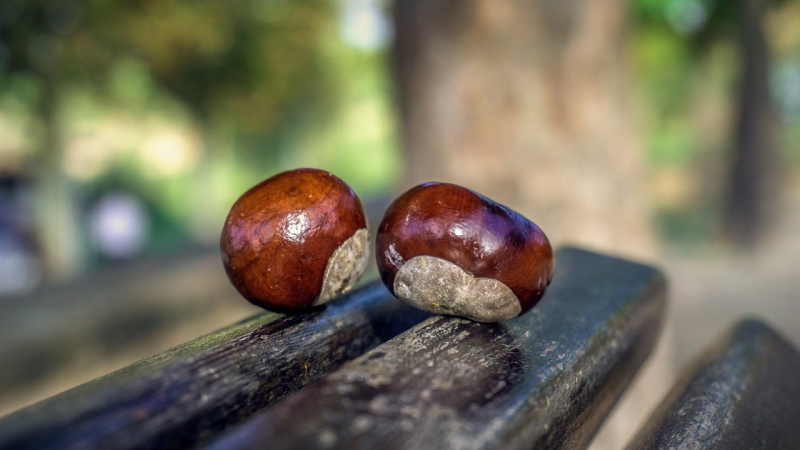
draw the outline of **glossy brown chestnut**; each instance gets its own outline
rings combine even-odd
[[[279,174],[260,183],[243,194],[232,207],[224,224],[220,242],[223,263],[227,274],[235,288],[251,303],[272,310],[286,312],[301,310],[321,304],[349,289],[362,275],[367,263],[369,248],[369,236],[363,206],[353,190],[339,178],[323,170],[311,169],[298,169]]]
[[[377,233],[376,258],[382,281],[400,299],[412,305],[433,313],[456,315],[483,322],[494,322],[515,317],[529,310],[540,300],[552,279],[554,268],[554,257],[551,245],[539,227],[514,211],[464,187],[443,183],[427,183],[412,188],[392,203],[385,214]]]

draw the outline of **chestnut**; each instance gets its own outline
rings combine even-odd
[[[376,258],[382,281],[396,297],[411,305],[432,313],[461,316],[478,322],[497,322],[515,317],[531,309],[541,298],[552,279],[554,268],[554,255],[548,239],[537,225],[510,209],[466,188],[452,184],[432,182],[414,187],[395,200],[388,208],[377,231]]]
[[[345,182],[328,172],[316,169],[297,169],[278,174],[256,185],[241,196],[233,205],[226,219],[221,235],[220,244],[224,268],[232,284],[245,299],[258,306],[279,312],[296,312],[324,303],[351,288],[365,271],[369,250],[369,236],[364,208],[354,192]]]

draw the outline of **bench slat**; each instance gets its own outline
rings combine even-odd
[[[800,448],[800,429],[798,423],[800,409],[800,353],[781,337],[761,321],[750,319],[739,323],[687,369],[628,449],[700,448],[705,449],[781,449]]]
[[[438,448],[576,448],[585,447],[652,348],[659,332],[665,303],[665,281],[660,273],[650,267],[574,249],[561,249],[556,256],[556,276],[542,302],[527,315],[499,324],[482,324],[451,317],[434,317],[367,353],[327,377],[255,417],[211,445],[215,449],[254,448],[338,448],[353,449]]]
[[[261,314],[239,324],[135,364],[14,413],[0,420],[0,449],[33,448],[107,448],[122,449],[155,448],[181,448],[201,443],[252,414],[331,372],[348,361],[430,316],[395,300],[380,282],[375,282],[327,305],[321,310],[298,316],[283,316],[272,313]]]

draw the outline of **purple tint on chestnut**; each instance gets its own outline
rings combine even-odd
[[[403,265],[416,256],[431,256],[448,261],[474,277],[494,279],[508,287],[518,299],[522,313],[533,307],[541,298],[552,279],[554,268],[554,258],[551,245],[542,230],[532,222],[510,209],[464,187],[445,183],[426,183],[415,187],[403,194],[390,205],[377,231],[376,253],[377,263],[383,282],[395,295],[395,278]]]

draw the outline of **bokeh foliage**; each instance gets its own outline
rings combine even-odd
[[[57,133],[62,147],[56,154],[75,185],[80,202],[89,203],[104,191],[119,189],[134,192],[143,199],[157,219],[157,228],[174,230],[172,238],[191,234],[212,241],[229,206],[244,190],[273,173],[296,166],[318,166],[335,172],[366,197],[388,190],[400,174],[389,81],[383,51],[363,51],[347,45],[340,36],[341,3],[329,0],[243,0],[234,2],[171,0],[4,0],[0,6],[0,119],[9,117],[9,129]],[[27,135],[16,148],[0,146],[0,158],[21,160],[16,170],[27,170],[53,154],[42,150],[46,140]],[[54,124],[41,120],[44,105],[55,106],[58,120]]]
[[[365,52],[346,44],[341,35],[343,6],[359,3],[387,6],[379,0],[192,0],[1,0],[0,5],[0,170],[29,171],[47,158],[59,158],[81,204],[87,204],[107,190],[124,189],[138,194],[152,211],[159,229],[169,230],[159,241],[190,235],[213,241],[228,206],[248,187],[275,172],[297,166],[319,166],[335,172],[367,197],[388,191],[400,175],[400,158],[396,137],[391,82],[385,47]],[[667,237],[702,236],[697,224],[711,224],[709,206],[717,204],[731,128],[730,112],[735,98],[739,66],[735,32],[738,2],[715,0],[631,0],[630,55],[633,93],[639,110],[641,143],[650,165]],[[793,85],[800,75],[800,40],[784,20],[768,26],[773,39],[782,42],[776,49],[778,103],[784,107],[784,148],[791,161],[800,161],[800,110],[780,88]],[[773,8],[800,20],[796,1],[772,1]],[[57,152],[45,152],[48,134],[56,134],[61,145]],[[42,110],[56,108],[55,122],[43,121]]]
[[[643,117],[641,122],[644,151],[650,164],[656,198],[656,223],[667,240],[692,245],[719,233],[721,206],[724,202],[733,150],[742,71],[742,62],[738,30],[742,1],[702,0],[635,0],[631,3],[633,18],[630,44],[635,88]],[[773,59],[771,88],[782,119],[783,134],[780,147],[789,161],[798,161],[794,155],[800,152],[800,141],[794,138],[800,128],[797,114],[792,113],[800,104],[791,93],[800,80],[799,73],[800,40],[792,23],[800,20],[798,2],[783,0],[766,0],[770,12],[764,25]]]

